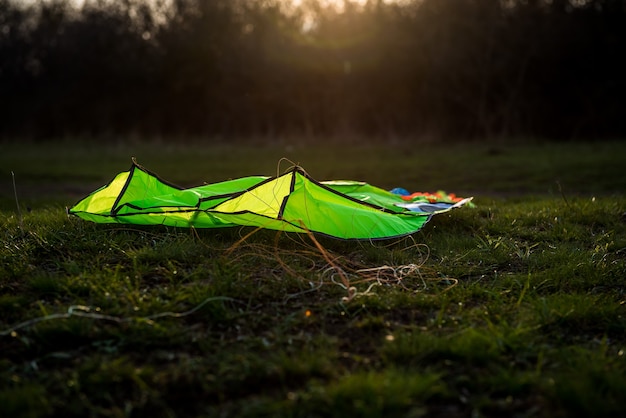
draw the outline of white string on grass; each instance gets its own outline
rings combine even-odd
[[[206,298],[205,300],[188,311],[180,312],[164,312],[142,317],[121,317],[97,313],[95,313],[101,309],[83,305],[73,305],[68,308],[66,313],[62,313],[52,314],[37,318],[31,319],[15,325],[1,332],[0,337],[10,335],[14,337],[17,336],[16,330],[33,326],[41,322],[53,320],[66,319],[73,317],[79,317],[100,320],[105,320],[120,323],[125,323],[137,321],[144,321],[148,323],[153,323],[155,319],[166,317],[181,318],[195,313],[205,305],[211,302],[218,301],[242,302],[232,298],[219,296]]]
[[[330,282],[349,292],[349,300],[356,296],[361,296],[368,295],[375,286],[390,285],[399,285],[406,289],[403,280],[411,276],[417,276],[421,279],[424,291],[428,287],[420,271],[420,265],[416,264],[406,264],[408,265],[393,266],[385,265],[371,268],[357,269],[352,273],[348,273],[340,267],[333,266],[329,266],[321,272],[320,277],[329,276]],[[354,286],[347,286],[344,282],[343,277],[347,277],[349,283],[370,282],[369,286],[364,291],[360,291]],[[338,276],[342,279],[337,281]],[[350,280],[355,278],[355,281]]]

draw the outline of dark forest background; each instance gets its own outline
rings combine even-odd
[[[525,136],[565,139],[626,138],[626,0],[419,0],[388,4],[378,0],[359,5],[346,1],[341,11],[311,0],[296,9],[276,0],[140,0],[88,1],[78,8],[65,1],[24,2],[0,0],[0,136],[7,138],[24,137],[42,139],[71,135],[210,136],[230,137],[303,135],[310,136],[353,135],[382,138],[419,136],[469,138]]]

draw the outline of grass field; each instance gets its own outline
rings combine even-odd
[[[89,416],[117,417],[134,416],[438,417],[493,416],[545,417],[626,415],[626,208],[626,143],[407,145],[217,145],[109,144],[99,148],[72,142],[41,145],[0,143],[0,417]],[[130,166],[130,156],[167,179],[188,186],[254,174],[272,175],[290,166],[282,157],[301,164],[315,179],[356,179],[387,188],[399,186],[416,191],[441,190],[475,196],[476,208],[464,208],[436,217],[413,237],[389,242],[350,242],[264,231],[248,235],[250,229],[196,230],[98,225],[67,217],[63,209]],[[351,291],[338,277],[343,273],[350,280]],[[17,213],[12,171],[21,211]]]

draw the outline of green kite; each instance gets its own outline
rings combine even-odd
[[[467,204],[472,198],[457,198],[453,195],[416,193],[410,194],[403,189],[395,189],[391,192],[357,181],[316,181],[297,165],[278,177],[252,176],[190,188],[181,188],[168,182],[136,163],[134,159],[129,171],[118,174],[110,183],[91,193],[69,209],[70,213],[83,219],[100,223],[114,223],[204,228],[243,226],[259,227],[290,232],[312,232],[342,239],[381,239],[405,236],[416,232],[434,215]]]

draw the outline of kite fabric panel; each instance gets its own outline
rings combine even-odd
[[[404,189],[384,190],[359,181],[332,181],[318,182],[312,178],[298,165],[278,177],[252,176],[189,188],[181,188],[165,181],[133,160],[130,171],[119,173],[110,183],[91,193],[69,209],[69,213],[93,222],[204,228],[243,226],[259,227],[289,232],[312,232],[342,239],[383,239],[408,235],[420,230],[432,216],[469,203],[472,198],[460,198],[440,192],[436,194],[417,193],[411,194]]]

